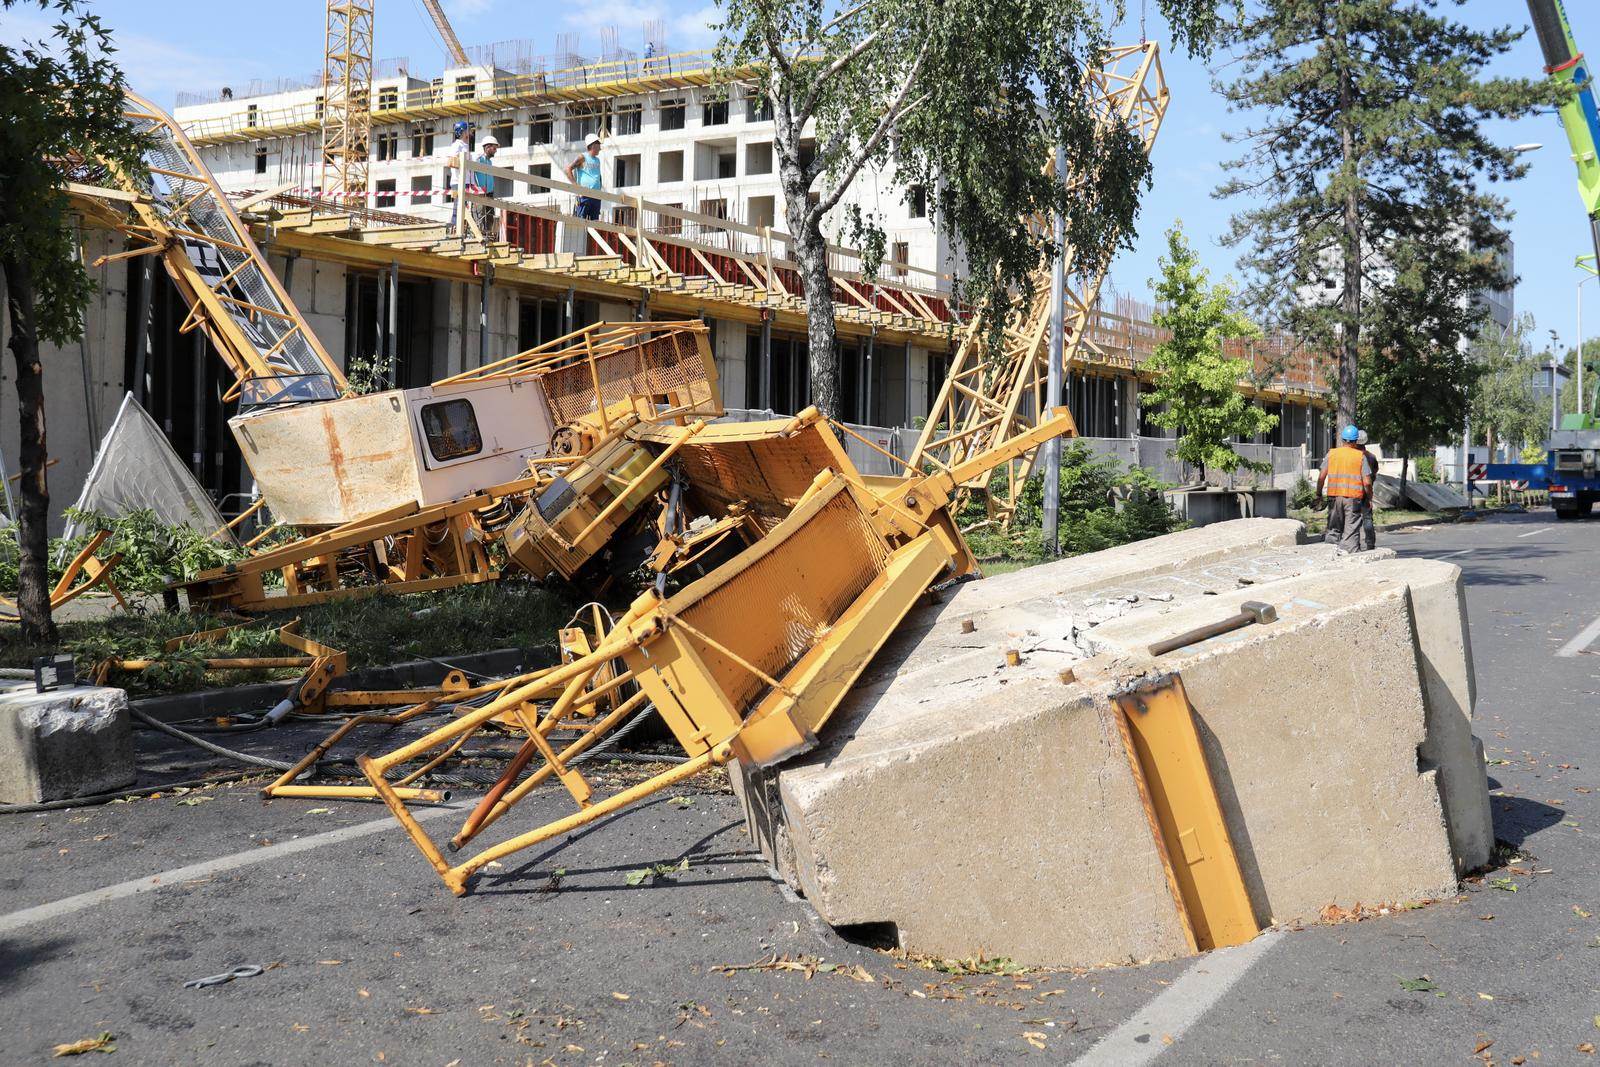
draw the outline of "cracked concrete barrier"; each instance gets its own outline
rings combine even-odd
[[[136,777],[133,739],[125,692],[120,689],[86,686],[71,686],[39,693],[32,682],[0,683],[0,804],[35,804],[106,792],[132,785]]]
[[[1483,765],[1471,735],[1472,675],[1457,567],[1378,553],[1338,558],[1327,545],[1298,545],[1298,522],[1240,519],[971,584],[907,622],[836,715],[820,750],[765,774],[735,774],[753,834],[782,875],[833,924],[892,923],[909,949],[944,956],[991,955],[1039,964],[1094,965],[1182,955],[1190,948],[1118,729],[1113,697],[1156,675],[1177,671],[1184,681],[1256,917],[1261,924],[1312,919],[1327,904],[1396,903],[1447,895],[1461,871],[1485,863],[1492,840]],[[1154,659],[1148,645],[1235,612],[1245,599],[1272,602],[1281,617]],[[1018,651],[1020,666],[1005,667],[1006,651]]]

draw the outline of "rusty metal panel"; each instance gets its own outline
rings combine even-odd
[[[276,521],[297,526],[334,526],[420,498],[415,448],[404,398],[399,390],[312,404],[279,407],[233,418],[229,425]]]

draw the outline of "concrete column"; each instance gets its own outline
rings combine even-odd
[[[136,329],[134,344],[135,361],[134,361],[133,381],[128,384],[136,402],[146,406],[148,400],[146,384],[147,379],[150,324],[154,286],[153,257],[148,255],[139,258],[143,268],[140,273],[141,280],[137,298],[139,303],[135,321]]]
[[[385,327],[385,341],[384,345],[387,357],[388,375],[391,382],[397,381],[397,337],[399,286],[399,267],[397,262],[392,262],[387,273],[387,315]]]
[[[872,326],[864,349],[861,379],[861,415],[860,422],[866,424],[874,424],[872,402],[872,391],[875,344],[877,327]]]
[[[482,267],[480,278],[479,339],[478,367],[489,362],[489,346],[488,342],[489,324],[488,306],[494,270],[493,265],[485,263]]]
[[[760,361],[758,385],[759,406],[770,410],[772,406],[772,363],[771,352],[772,330],[770,316],[764,313],[761,325],[760,336]]]
[[[380,276],[376,287],[375,316],[375,340],[374,363],[376,367],[381,367],[383,379],[392,387],[396,382],[394,362],[390,348],[387,328],[389,292],[384,278]]]
[[[205,440],[207,427],[206,376],[207,340],[202,330],[195,330],[192,334],[193,378],[192,395],[194,414],[193,442],[191,452],[192,469],[197,480],[205,484]]]

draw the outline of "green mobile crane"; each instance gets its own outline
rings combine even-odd
[[[1600,257],[1600,148],[1600,116],[1593,90],[1593,79],[1584,55],[1578,51],[1561,0],[1528,0],[1528,8],[1545,61],[1545,73],[1559,83],[1576,86],[1576,90],[1560,108],[1559,112],[1578,172],[1580,194],[1589,220],[1592,240],[1596,253]]]
[[[1594,93],[1593,78],[1584,55],[1578,51],[1561,0],[1528,0],[1530,15],[1544,57],[1546,74],[1557,82],[1575,87],[1558,110],[1578,173],[1578,183],[1596,255],[1595,264],[1600,268],[1600,114]],[[1600,425],[1580,396],[1581,411],[1564,416],[1559,430],[1552,433],[1544,464],[1489,464],[1484,476],[1491,480],[1525,481],[1530,488],[1549,488],[1551,503],[1559,519],[1572,519],[1588,515],[1600,496]],[[1552,373],[1552,390],[1557,386]]]

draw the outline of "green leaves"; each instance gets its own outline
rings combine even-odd
[[[109,31],[77,0],[24,1],[21,6],[52,10],[58,20],[46,41],[0,46],[0,110],[7,118],[0,126],[0,185],[7,193],[0,201],[0,263],[26,263],[31,271],[39,337],[61,345],[80,336],[82,310],[94,286],[77,256],[75,233],[67,224],[67,198],[59,183],[65,178],[85,178],[62,161],[83,158],[139,170],[142,143],[122,115],[124,78],[113,60]],[[4,0],[4,8],[18,6],[18,0]]]
[[[1086,72],[1104,65],[1122,7],[1079,0],[848,0],[722,0],[718,58],[727,79],[751,82],[772,103],[775,151],[795,257],[802,267],[824,255],[822,222],[838,203],[847,205],[841,238],[863,247],[868,274],[883,259],[884,214],[842,200],[863,169],[892,174],[897,186],[928,189],[929,210],[962,253],[965,277],[960,298],[984,309],[997,340],[1011,301],[1031,298],[1034,273],[1052,252],[1052,240],[1029,220],[1061,214],[1078,273],[1091,274],[1132,241],[1132,223],[1151,167],[1139,135],[1107,113],[1105,85],[1087,85]],[[827,412],[834,390],[818,388],[818,377],[838,377],[825,354],[834,347],[830,287],[807,281],[814,399]],[[1219,30],[1219,0],[1158,0],[1175,38],[1195,51],[1204,51]],[[1071,159],[1072,187],[1042,167],[1059,143]],[[1120,75],[1135,75],[1142,55],[1122,56]]]
[[[1549,429],[1549,405],[1537,397],[1535,389],[1541,378],[1548,380],[1548,355],[1534,352],[1531,337],[1534,327],[1532,316],[1524,314],[1514,321],[1511,328],[1503,333],[1492,324],[1487,326],[1474,341],[1470,354],[1474,374],[1470,408],[1473,427],[1494,440],[1541,446]],[[1543,450],[1540,446],[1537,461],[1543,461]]]
[[[1442,999],[1446,994],[1439,989],[1433,981],[1426,976],[1409,979],[1402,978],[1398,980],[1401,988],[1407,991],[1424,992],[1430,992]]]
[[[627,872],[625,879],[626,885],[635,887],[660,878],[667,878],[675,874],[689,869],[689,861],[686,856],[678,863],[660,863],[647,867]]]

